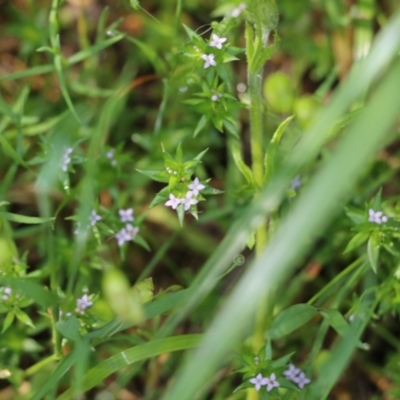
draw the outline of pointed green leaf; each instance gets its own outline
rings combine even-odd
[[[238,141],[234,141],[232,144],[231,149],[232,156],[237,167],[242,174],[250,185],[254,185],[254,181],[253,174],[251,170],[244,162],[242,158],[240,147],[240,145]]]
[[[359,232],[351,239],[343,253],[344,254],[348,253],[355,249],[359,247],[369,238],[370,234],[370,232]]]
[[[2,333],[4,333],[12,324],[15,318],[15,314],[13,310],[8,312],[5,318],[3,325]]]
[[[80,324],[78,319],[74,316],[67,317],[67,319],[58,321],[56,325],[56,327],[57,331],[61,333],[63,337],[64,337],[72,341],[79,341],[81,340],[81,336],[79,331],[80,327]]]
[[[280,123],[280,124],[274,133],[272,138],[269,144],[265,155],[264,162],[265,170],[264,181],[268,182],[272,176],[276,167],[278,147],[281,140],[282,136],[285,131],[287,127],[294,117],[295,116],[290,116]]]
[[[273,339],[280,338],[290,333],[299,328],[305,324],[313,318],[317,314],[317,310],[313,306],[306,304],[298,304],[288,308],[279,314],[274,320],[270,329],[269,334],[270,338]]]
[[[118,353],[103,361],[87,372],[83,379],[82,390],[85,392],[103,382],[105,378],[136,362],[152,358],[161,354],[184,350],[193,348],[197,346],[203,335],[186,335],[154,340],[144,344],[133,347]],[[69,389],[56,399],[58,400],[70,400],[73,396],[72,389]]]
[[[32,328],[36,328],[35,327],[31,319],[25,312],[18,308],[15,308],[14,311],[15,315],[19,321],[27,325]]]
[[[374,231],[371,235],[368,241],[367,249],[368,259],[369,262],[371,267],[376,274],[377,272],[378,266],[379,252],[379,248],[380,244],[379,235],[380,235],[379,231]]]
[[[194,133],[193,137],[196,137],[206,125],[207,123],[207,119],[206,115],[203,115],[198,122],[196,127]]]

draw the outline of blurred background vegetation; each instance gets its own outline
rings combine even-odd
[[[64,83],[81,125],[68,110],[59,77],[52,67],[54,58],[42,47],[49,46],[51,33],[49,26],[50,1],[32,0],[0,0],[0,102],[9,104],[17,118],[4,114],[0,123],[0,201],[9,201],[8,212],[29,216],[39,216],[37,181],[49,179],[49,215],[56,216],[50,250],[48,232],[38,225],[12,223],[13,237],[29,274],[36,274],[46,286],[50,276],[49,259],[66,268],[61,279],[66,287],[67,278],[77,267],[79,272],[72,291],[78,297],[84,287],[98,294],[102,285],[102,270],[109,265],[119,265],[132,284],[149,276],[153,278],[156,293],[175,285],[188,287],[202,264],[218,245],[233,220],[248,200],[234,191],[241,180],[231,161],[228,148],[229,132],[220,133],[211,123],[193,140],[193,132],[201,116],[185,102],[197,90],[198,78],[190,63],[176,63],[176,57],[188,39],[181,22],[200,33],[206,32],[213,20],[218,20],[241,3],[236,1],[184,0],[180,11],[175,0],[145,0],[138,8],[135,1],[65,0],[59,11],[59,39]],[[296,122],[283,145],[289,149],[311,122],[316,112],[328,102],[332,91],[346,76],[353,63],[367,54],[373,38],[400,6],[396,0],[278,0],[280,19],[278,31],[281,38],[280,46],[265,68],[264,92],[268,111],[266,141],[284,117],[295,114]],[[380,325],[371,324],[363,339],[369,346],[369,352],[359,352],[330,398],[335,399],[400,399],[398,319],[393,311]],[[148,210],[148,206],[161,187],[135,169],[162,170],[161,144],[172,154],[182,141],[187,159],[209,147],[197,174],[202,180],[210,177],[212,186],[224,191],[223,195],[210,198],[202,205],[199,221],[188,217],[182,230],[174,213],[162,206]],[[87,201],[97,199],[99,209],[105,214],[133,206],[136,216],[144,215],[141,234],[152,250],[130,244],[122,258],[114,240],[89,241],[85,254],[78,259],[79,267],[69,264],[74,257],[74,223],[66,218],[75,215],[78,202],[85,202],[84,157],[88,151],[96,155],[98,166]],[[14,373],[0,380],[0,399],[17,398],[11,386],[18,388],[18,398],[29,398],[46,379],[49,369],[29,380],[22,372],[52,351],[47,320],[28,306],[26,310],[35,323],[35,328],[17,325],[0,336],[0,366]],[[276,308],[280,310],[296,302],[306,302],[355,258],[353,254],[342,254],[351,236],[352,223],[343,217],[334,221],[320,239],[301,269],[288,283],[286,291],[278,296]],[[138,399],[158,399],[179,359],[178,355],[155,358],[145,367],[136,365],[108,378],[108,389],[94,389],[86,398],[131,400]],[[365,177],[356,189],[351,205],[362,207],[383,186],[383,196],[390,197],[400,192],[397,177],[399,166],[397,132],[383,150],[365,168]],[[223,281],[179,329],[179,333],[201,333],[209,322],[209,312],[217,308],[240,274],[246,263]],[[240,84],[246,83],[246,65],[243,53],[231,69],[232,94],[243,102],[236,114],[246,162],[250,157],[246,92]],[[154,336],[161,322],[160,318],[139,329],[133,329],[100,346],[90,363]],[[67,180],[50,171],[43,173],[42,165],[53,157],[61,158],[61,154],[52,155],[55,146],[73,146],[76,150],[74,169]],[[308,342],[318,325],[306,325],[292,338],[276,341],[276,352],[296,351],[297,360],[305,359],[312,344]],[[231,396],[232,388],[241,382],[228,365],[219,372],[210,399],[239,399],[241,395]],[[304,184],[336,145],[333,138],[321,154],[307,166],[301,178]],[[245,46],[243,24],[239,16],[236,30],[230,33],[229,42],[239,47]],[[94,313],[100,316],[111,312],[100,295]],[[398,310],[400,299],[389,292],[390,309]],[[97,52],[93,46],[115,38],[115,42]],[[115,149],[116,166],[112,166],[105,154]],[[341,125],[346,126],[357,114],[357,107]],[[246,260],[252,257],[250,250],[243,250]],[[325,345],[329,347],[333,334],[327,337]]]

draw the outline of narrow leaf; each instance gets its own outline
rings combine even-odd
[[[379,237],[379,231],[374,231],[371,235],[368,241],[367,249],[368,259],[369,262],[371,267],[376,274],[377,272],[378,267],[379,249],[379,243],[380,245]]]
[[[298,304],[293,306],[292,306],[285,310],[276,317],[273,322],[269,334],[271,339],[280,338],[290,333],[299,328],[305,324],[309,321],[316,315],[317,315],[317,311],[314,307],[307,304]]]

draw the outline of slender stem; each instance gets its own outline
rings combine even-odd
[[[55,355],[54,354],[52,355],[47,357],[28,368],[25,372],[25,376],[29,376],[33,375],[41,369],[50,363],[57,360]]]
[[[252,2],[252,7],[254,26],[254,30],[247,25],[246,40],[248,64],[248,83],[250,102],[250,128],[252,163],[253,176],[256,189],[254,197],[257,198],[261,189],[264,184],[264,163],[265,153],[263,120],[264,122],[264,103],[262,95],[263,61],[260,62],[258,57],[264,50],[268,43],[268,38],[272,29],[275,29],[277,22],[277,12],[275,0],[256,0]],[[265,344],[265,339],[264,335],[272,321],[274,300],[274,290],[268,292],[262,297],[257,310],[252,346],[254,352],[258,352]],[[268,240],[267,231],[267,224],[261,224],[256,231],[255,248],[257,257],[260,255]],[[253,389],[247,391],[247,400],[259,400],[259,393]],[[261,19],[260,14],[263,14]]]

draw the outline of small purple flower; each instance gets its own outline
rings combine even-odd
[[[212,36],[213,40],[209,43],[209,46],[214,47],[215,47],[218,49],[222,49],[222,46],[225,41],[226,43],[227,38],[222,38],[215,34],[212,34]]]
[[[169,199],[165,204],[166,206],[170,206],[171,208],[175,210],[180,203],[182,202],[182,199],[176,198],[172,193],[169,195]]]
[[[82,314],[83,314],[85,310],[89,307],[93,305],[93,302],[90,301],[88,295],[86,294],[85,293],[82,297],[82,298],[76,300],[76,304],[77,306],[76,311],[81,313]]]
[[[269,381],[267,378],[263,378],[260,372],[256,377],[249,380],[250,382],[251,383],[255,385],[255,389],[258,391],[260,390],[261,386],[266,385],[267,385]]]
[[[182,204],[184,205],[184,210],[187,211],[190,209],[191,205],[194,205],[198,203],[198,200],[192,198],[193,194],[195,194],[191,191],[188,191],[186,195],[185,199],[182,200]]]
[[[211,66],[216,66],[216,63],[214,54],[208,54],[210,55],[202,54],[201,57],[205,62],[204,67],[206,69],[210,67]]]
[[[115,238],[116,238],[118,242],[118,246],[120,246],[120,247],[126,242],[131,240],[131,236],[127,230],[126,228],[122,228],[120,231],[115,234]]]
[[[133,213],[133,209],[131,208],[130,208],[126,210],[121,209],[120,211],[119,209],[119,213],[121,220],[121,222],[125,223],[126,222],[134,221]]]
[[[199,191],[203,190],[206,186],[200,183],[199,179],[196,177],[194,181],[189,185],[188,186],[189,190],[190,189],[194,196],[197,196],[199,193]]]
[[[275,373],[272,373],[270,377],[271,378],[266,378],[267,384],[267,390],[268,392],[272,390],[275,387],[279,387],[280,385],[278,381],[277,382]]]
[[[301,175],[297,175],[291,182],[291,184],[290,189],[294,191],[301,187],[302,183],[300,176]]]
[[[126,224],[126,226],[125,228],[130,237],[130,240],[134,240],[139,231],[139,228],[137,227],[135,227],[130,224]]]
[[[301,370],[297,368],[292,364],[290,364],[287,370],[284,371],[283,374],[287,379],[294,382],[297,376],[301,371]]]
[[[71,148],[67,148],[64,153],[62,158],[62,162],[61,167],[62,171],[66,172],[68,170],[68,166],[71,161],[71,159],[69,155],[73,152],[73,149]]]
[[[371,222],[379,224],[384,223],[388,221],[388,217],[384,215],[382,211],[377,211],[376,213],[373,209],[369,209],[369,216],[368,221]]]
[[[97,225],[96,224],[97,222],[102,219],[101,216],[98,215],[95,210],[92,210],[90,217],[90,222],[91,226]]]
[[[311,380],[306,377],[304,372],[300,372],[300,374],[296,377],[293,380],[293,382],[297,383],[300,389],[304,388],[303,387],[311,382]]]
[[[115,158],[114,157],[115,151],[116,150],[112,149],[110,150],[106,153],[106,157],[109,159]]]

